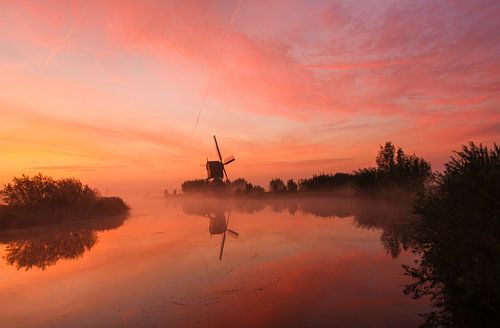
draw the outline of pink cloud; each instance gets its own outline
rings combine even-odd
[[[500,102],[500,35],[500,6],[494,1],[347,2],[238,1],[230,2],[208,1],[68,1],[52,0],[47,2],[17,1],[4,2],[0,46],[9,50],[0,55],[3,67],[11,67],[22,76],[34,63],[49,84],[58,79],[62,85],[76,80],[93,86],[94,93],[87,99],[91,111],[94,97],[113,93],[118,89],[129,100],[155,98],[149,92],[126,89],[127,80],[147,69],[174,87],[172,93],[187,90],[195,105],[186,108],[185,120],[178,124],[165,123],[165,131],[173,131],[170,136],[160,131],[137,128],[135,118],[126,128],[113,117],[119,110],[119,104],[110,102],[109,117],[114,124],[106,127],[61,119],[58,111],[49,109],[43,123],[30,118],[38,126],[52,123],[55,130],[67,126],[85,136],[96,136],[102,140],[114,139],[156,147],[164,147],[183,154],[190,151],[177,146],[193,128],[191,117],[196,118],[205,86],[199,87],[213,74],[213,81],[208,89],[207,104],[212,110],[209,115],[201,110],[201,120],[218,115],[214,124],[199,130],[210,136],[212,130],[242,133],[235,141],[243,159],[251,163],[241,166],[247,170],[258,154],[258,165],[266,165],[273,170],[254,168],[253,173],[275,174],[283,163],[289,172],[310,173],[314,165],[346,169],[370,163],[378,144],[390,139],[441,162],[456,144],[476,138],[490,142],[498,140],[497,113]],[[158,103],[156,107],[181,106],[185,103]],[[227,117],[233,112],[238,113],[229,126]],[[264,144],[254,140],[262,136],[269,137]],[[150,89],[163,90],[159,82]],[[101,78],[107,73],[113,83]],[[339,159],[354,159],[340,164]]]

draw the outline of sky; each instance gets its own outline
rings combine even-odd
[[[491,145],[500,139],[500,1],[369,0],[353,1],[271,1],[251,0],[203,1],[116,0],[100,1],[50,0],[44,1],[0,0],[0,183],[7,183],[14,175],[42,173],[56,177],[75,177],[100,188],[103,193],[135,191],[147,193],[176,188],[185,180],[206,177],[204,161],[217,158],[212,136],[216,134],[224,158],[233,154],[237,160],[228,166],[229,178],[244,177],[263,186],[273,177],[298,179],[322,172],[352,171],[360,167],[373,166],[379,145],[389,141],[431,161],[434,170],[440,170],[453,152],[469,141]]]

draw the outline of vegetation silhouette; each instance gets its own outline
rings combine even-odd
[[[500,321],[500,285],[498,281],[500,274],[500,203],[500,149],[495,143],[492,149],[471,142],[454,155],[446,165],[444,173],[436,176],[437,187],[420,192],[416,198],[415,209],[421,216],[414,229],[414,251],[421,258],[414,267],[404,266],[406,272],[415,282],[406,286],[405,293],[417,298],[424,296],[431,296],[435,311],[425,314],[425,326],[432,327],[442,326],[459,327],[468,327],[477,326],[490,327],[497,326]]]
[[[327,173],[316,174],[311,177],[302,179],[296,182],[292,179],[287,180],[286,185],[283,179],[277,177],[269,181],[268,195],[279,197],[296,193],[299,197],[307,194],[320,192],[324,193],[341,192],[358,195],[375,195],[394,196],[403,193],[413,193],[423,188],[432,178],[431,165],[424,159],[413,154],[407,155],[401,147],[396,148],[391,142],[387,142],[380,147],[379,152],[375,160],[377,167],[361,168],[351,173],[338,172],[333,174]],[[242,177],[231,182],[226,182],[226,192],[222,195],[263,196],[265,191],[262,187],[251,184]],[[206,179],[186,180],[182,185],[182,192],[186,195],[204,195],[208,193]]]
[[[338,190],[344,188],[349,188],[353,182],[353,174],[346,173],[342,173],[328,174],[323,173],[318,175],[313,175],[313,177],[300,180],[299,186],[301,191],[333,191]]]
[[[285,183],[279,178],[273,178],[269,183],[269,191],[272,192],[276,193],[277,192],[286,192],[287,190]]]
[[[128,213],[129,207],[118,197],[101,197],[97,190],[93,189],[74,178],[55,180],[50,177],[39,174],[32,177],[24,175],[19,178],[14,177],[12,182],[4,186],[0,191],[4,204],[0,206],[0,229],[15,228],[47,224],[68,220],[86,219],[96,217],[119,215]]]
[[[471,142],[453,155],[442,173],[432,173],[430,164],[414,154],[409,155],[389,142],[381,146],[375,161],[376,167],[363,168],[350,173],[321,174],[299,181],[296,194],[302,197],[288,197],[295,189],[291,183],[284,184],[282,179],[276,178],[270,181],[268,194],[277,196],[251,200],[239,199],[231,200],[234,208],[251,213],[268,207],[273,211],[280,212],[287,210],[292,216],[299,212],[312,214],[321,219],[353,217],[356,224],[362,228],[383,230],[380,239],[386,251],[396,258],[404,250],[412,250],[419,259],[412,265],[403,266],[405,274],[413,278],[413,282],[405,286],[404,293],[415,298],[430,296],[434,310],[423,315],[425,319],[424,326],[432,327],[443,326],[458,327],[481,326],[496,326],[500,320],[500,285],[497,280],[500,275],[500,190],[500,149],[496,144],[489,148]],[[347,189],[352,193],[338,194],[335,199],[327,192]],[[372,195],[404,195],[395,201],[389,197],[365,197]]]
[[[257,196],[262,195],[265,191],[263,187],[249,183],[246,179],[242,178],[238,178],[230,182],[225,182],[225,188],[224,193],[219,193],[219,195],[223,194],[224,195],[230,194],[235,195]],[[206,179],[196,179],[194,180],[188,180],[183,182],[181,186],[182,193],[186,195],[204,195],[208,194],[210,190],[206,188],[208,183]]]
[[[296,192],[298,189],[298,185],[293,179],[289,179],[287,182],[286,188],[288,192]]]
[[[9,265],[15,266],[18,270],[23,269],[28,270],[34,268],[38,268],[43,270],[63,259],[67,260],[79,258],[87,251],[91,249],[98,241],[97,232],[107,230],[115,229],[122,225],[127,218],[127,214],[107,217],[97,218],[86,220],[82,219],[78,220],[66,219],[61,223],[21,229],[12,229],[0,231],[0,244],[4,245],[4,258]]]

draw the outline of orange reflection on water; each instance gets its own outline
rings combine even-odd
[[[222,209],[225,215],[230,215],[230,228],[239,233],[238,238],[226,238],[223,259],[219,260],[222,234],[209,234],[210,218],[205,215],[206,207],[197,200],[195,206],[187,201],[172,201],[161,199],[130,199],[132,216],[116,229],[97,232],[97,241],[89,251],[74,259],[61,259],[43,270],[36,268],[18,270],[2,259],[0,285],[0,321],[9,327],[57,326],[194,326],[276,326],[300,325],[313,327],[338,325],[361,326],[383,325],[388,326],[417,325],[420,321],[417,314],[427,309],[426,301],[415,301],[403,295],[401,285],[408,281],[402,274],[401,264],[412,262],[412,254],[404,251],[394,260],[380,241],[383,230],[377,229],[375,219],[379,214],[382,228],[387,224],[387,206],[369,201],[361,201],[346,205],[345,199],[321,208],[320,213],[332,214],[320,218],[305,209],[312,204],[302,204],[303,211],[287,204],[247,204],[243,206],[232,205]],[[365,212],[375,215],[360,221]],[[5,256],[5,246],[0,253]]]

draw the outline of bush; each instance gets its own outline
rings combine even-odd
[[[184,181],[181,186],[182,192],[185,194],[195,194],[202,193],[207,181],[203,179],[194,179],[196,180],[192,180]]]
[[[352,174],[344,173],[327,174],[321,173],[323,174],[315,175],[311,178],[302,179],[299,184],[301,191],[330,191],[337,190],[343,188],[347,188],[351,185],[353,178]]]
[[[21,178],[13,178],[13,182],[6,185],[0,190],[4,202],[9,206],[26,207],[38,207],[42,206],[55,207],[65,207],[92,202],[97,199],[98,194],[96,190],[91,189],[88,185],[83,185],[79,180],[71,178],[67,179],[55,180],[50,177],[39,174],[31,177],[22,174]]]
[[[296,192],[298,188],[298,186],[296,182],[292,179],[289,179],[287,182],[287,183],[286,187],[289,192]]]
[[[269,182],[269,190],[272,192],[282,192],[286,191],[286,187],[284,183],[281,179],[277,178],[273,179]]]
[[[364,168],[358,170],[354,172],[353,179],[353,184],[355,189],[359,192],[375,192],[379,191],[380,187],[380,183],[379,172],[376,168]]]
[[[416,200],[415,209],[422,217],[416,227],[415,240],[417,245],[415,251],[422,257],[417,267],[405,267],[406,272],[414,279],[414,283],[406,287],[405,293],[418,297],[430,295],[437,311],[426,314],[426,326],[494,326],[500,322],[500,313],[498,309],[500,302],[500,286],[497,281],[500,274],[500,203],[500,149],[495,143],[493,149],[470,143],[447,162],[444,174],[437,176],[437,189],[419,193]]]

